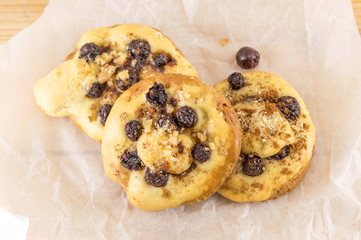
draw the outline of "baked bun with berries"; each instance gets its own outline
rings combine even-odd
[[[238,202],[246,202],[263,201],[279,197],[294,189],[303,178],[311,162],[315,141],[315,128],[308,110],[302,98],[290,84],[274,73],[256,71],[243,74],[239,73],[232,73],[227,79],[215,85],[215,89],[227,97],[234,107],[243,131],[241,153],[238,164],[233,173],[218,192],[225,197]]]
[[[49,115],[57,117],[69,117],[84,131],[92,138],[99,142],[101,141],[104,125],[108,115],[116,99],[127,89],[134,84],[146,78],[161,74],[174,73],[197,77],[197,72],[178,49],[173,42],[159,31],[153,28],[141,25],[121,25],[100,28],[88,31],[82,36],[74,52],[68,56],[67,60],[44,77],[37,81],[34,88],[35,99],[39,106]]]
[[[110,178],[120,184],[126,191],[129,201],[135,206],[144,210],[159,210],[202,201],[216,192],[231,173],[237,163],[240,150],[241,133],[237,115],[227,99],[208,85],[195,78],[172,74],[170,75],[161,75],[141,81],[124,92],[116,101],[108,117],[105,127],[102,144],[102,153],[105,171]]]

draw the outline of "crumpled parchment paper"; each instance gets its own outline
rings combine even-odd
[[[298,1],[280,0],[265,1],[199,0],[168,1],[86,0],[51,0],[42,17],[34,24],[16,36],[0,49],[0,206],[14,214],[29,217],[28,239],[270,239],[361,239],[361,43],[349,0],[302,0]],[[63,60],[74,47],[81,34],[88,29],[122,23],[135,23],[144,24],[158,28],[172,39],[198,70],[202,79],[211,84],[226,78],[231,72],[240,71],[234,60],[235,52],[242,46],[252,46],[261,53],[261,61],[256,70],[268,70],[281,75],[295,87],[303,97],[311,112],[317,128],[317,141],[314,158],[309,171],[302,183],[292,192],[274,201],[241,204],[232,202],[216,194],[204,202],[158,212],[145,212],[137,209],[129,204],[121,187],[107,178],[104,174],[99,144],[90,139],[66,118],[52,118],[47,116],[36,106],[32,93],[32,88],[36,80],[46,74]],[[230,42],[225,46],[220,46],[219,40],[227,37]]]

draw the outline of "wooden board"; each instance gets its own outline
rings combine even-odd
[[[6,43],[8,40],[10,38],[22,29],[30,25],[42,14],[43,10],[48,3],[48,0],[0,0],[0,43]],[[360,32],[361,34],[361,0],[352,0],[355,16],[358,26]]]
[[[355,16],[357,25],[359,30],[360,35],[361,33],[361,0],[352,0],[352,3]]]

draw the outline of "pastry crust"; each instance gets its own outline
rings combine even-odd
[[[129,201],[135,206],[144,210],[159,210],[202,201],[215,193],[224,182],[234,168],[239,155],[241,137],[240,126],[233,108],[225,97],[217,92],[211,87],[195,78],[178,75],[163,75],[145,80],[133,86],[121,95],[115,103],[106,123],[102,145],[102,152],[105,171],[109,178],[119,183],[126,190]],[[157,129],[156,124],[160,110],[150,105],[146,98],[146,94],[155,82],[164,85],[168,97],[167,114],[175,116],[180,107],[185,106],[193,108],[197,114],[197,124],[190,128],[179,127],[178,129],[167,132]],[[155,187],[147,183],[144,178],[146,167],[153,168],[162,159],[169,163],[169,156],[166,152],[178,143],[179,139],[185,139],[190,143],[188,147],[183,140],[184,152],[173,159],[176,163],[170,162],[170,165],[184,163],[188,164],[182,173],[171,174],[165,187]],[[138,155],[142,157],[142,169],[139,171],[126,169],[120,162],[121,156],[124,152],[138,150]],[[193,146],[199,142],[208,145],[211,152],[209,160],[202,163],[194,159],[189,146]],[[130,141],[125,132],[125,124],[133,120],[139,121],[143,127],[142,134],[137,141]],[[170,105],[171,99],[175,99],[176,105]],[[142,149],[145,142],[147,146],[146,150]],[[172,143],[175,135],[178,141]],[[151,114],[138,114],[146,112]]]
[[[37,81],[33,89],[36,102],[46,114],[56,117],[70,117],[74,123],[96,141],[101,142],[102,135],[104,127],[99,120],[98,114],[102,105],[107,104],[112,105],[117,98],[125,90],[120,90],[117,85],[118,78],[125,78],[129,76],[129,70],[120,70],[129,58],[129,54],[127,51],[128,44],[133,40],[143,40],[148,42],[151,52],[146,59],[147,63],[141,70],[139,74],[139,81],[153,76],[171,73],[187,75],[197,77],[197,72],[171,40],[156,29],[141,25],[129,24],[127,25],[118,25],[91,30],[84,33],[77,45],[77,48],[67,56],[66,61],[54,69],[47,75]],[[81,47],[88,43],[94,43],[105,49],[102,55],[97,56],[94,61],[87,61],[79,57]],[[91,98],[86,96],[87,92],[93,83],[99,81],[106,82],[107,86],[105,90],[101,96],[97,98]],[[171,59],[170,63],[161,68],[156,68],[153,59],[158,53],[163,53],[168,54]]]
[[[304,102],[301,97],[292,86],[280,77],[275,74],[268,72],[255,71],[243,74],[245,81],[245,86],[238,90],[233,90],[227,80],[221,82],[215,85],[215,89],[219,92],[224,94],[235,108],[244,132],[244,137],[241,152],[241,156],[249,155],[254,156],[261,156],[265,165],[262,173],[256,176],[249,176],[244,173],[242,163],[245,157],[240,157],[238,165],[222,187],[218,192],[223,196],[237,202],[251,202],[264,201],[277,198],[293,190],[300,182],[304,177],[309,167],[313,154],[316,136],[314,123],[313,125],[310,114]],[[298,102],[300,109],[300,113],[296,120],[286,119],[276,105],[277,100],[283,96],[290,96],[295,98]],[[272,159],[268,158],[282,149],[286,145],[290,146],[290,152],[288,156],[280,160]],[[255,108],[260,108],[265,105],[271,105],[265,108],[274,108],[272,112],[263,111]],[[266,137],[264,133],[273,132]],[[247,129],[246,125],[256,129]]]

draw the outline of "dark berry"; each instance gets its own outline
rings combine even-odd
[[[242,165],[242,169],[244,173],[245,174],[249,176],[256,176],[261,174],[264,170],[264,160],[256,156],[253,157],[245,156]]]
[[[171,98],[169,102],[169,103],[172,107],[176,107],[177,105],[177,100],[175,98]]]
[[[133,40],[129,43],[128,48],[128,53],[132,56],[130,57],[143,59],[147,58],[150,53],[150,47],[147,41],[141,40]]]
[[[116,81],[117,85],[120,90],[124,91],[131,87],[131,85],[129,81],[128,80],[128,79],[124,80],[118,80]]]
[[[142,126],[140,122],[136,120],[132,120],[125,124],[125,130],[126,134],[131,141],[137,141],[141,135],[142,133]]]
[[[162,108],[166,106],[167,98],[168,98],[165,89],[164,85],[160,83],[161,84],[157,84],[155,81],[154,84],[149,90],[146,94],[146,98],[149,103],[155,107],[160,108]]]
[[[242,74],[238,72],[235,72],[230,75],[229,75],[228,79],[227,79],[230,85],[233,90],[238,90],[244,87],[245,83],[244,78]]]
[[[79,58],[85,59],[87,62],[95,60],[96,56],[101,55],[103,51],[101,47],[96,44],[91,42],[92,43],[87,43],[81,47],[80,51]]]
[[[159,68],[163,67],[169,62],[169,58],[167,54],[163,52],[159,54],[154,57],[154,60],[155,66]]]
[[[130,68],[128,69],[128,73],[130,80],[131,80],[133,85],[138,82],[139,82],[139,79],[140,69],[134,68]]]
[[[151,185],[155,187],[165,187],[167,184],[169,177],[169,173],[163,171],[155,172],[151,170],[151,169],[147,167],[145,171],[145,175],[144,178],[147,184]]]
[[[119,89],[120,90],[124,91],[128,89],[140,80],[138,79],[134,79],[128,78],[124,80],[120,79],[116,81],[117,86]]]
[[[108,104],[104,104],[103,107],[102,105],[99,111],[99,115],[100,121],[102,125],[105,125],[106,120],[111,110],[112,106],[113,105]]]
[[[283,147],[278,153],[267,158],[269,160],[281,160],[288,156],[290,153],[290,147],[287,145]]]
[[[196,125],[197,121],[197,116],[196,111],[192,108],[187,106],[183,106],[176,112],[176,116],[177,124],[182,127],[189,128],[193,127]]]
[[[244,69],[248,69],[253,68],[257,66],[260,60],[260,56],[259,52],[254,49],[250,47],[243,47],[237,52],[236,57],[237,64]]]
[[[184,152],[184,147],[182,143],[182,141],[180,141],[177,145],[178,149],[178,153],[181,154],[185,153]]]
[[[210,159],[211,153],[211,151],[209,147],[204,144],[198,144],[194,145],[191,151],[191,153],[194,159],[202,163],[205,162]]]
[[[88,91],[86,95],[91,98],[99,98],[102,94],[104,92],[106,85],[106,83],[94,82]]]
[[[139,157],[137,153],[137,151],[131,151],[131,152],[126,150],[121,156],[120,159],[121,165],[130,170],[140,171],[142,169],[141,164],[141,160]]]
[[[158,119],[156,123],[156,127],[159,128],[161,128],[165,130],[176,130],[177,128],[177,126],[175,120],[173,116],[168,114],[164,114],[166,115],[161,115]]]
[[[286,119],[292,120],[296,120],[297,118],[300,114],[300,108],[298,102],[294,97],[288,96],[283,96],[277,100],[277,105],[278,109],[282,112]]]

